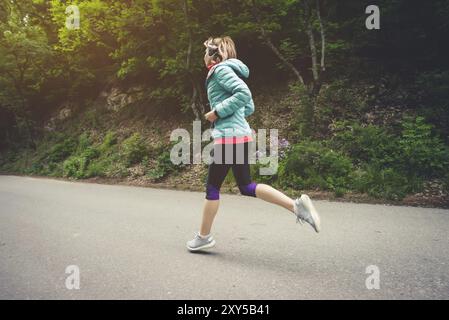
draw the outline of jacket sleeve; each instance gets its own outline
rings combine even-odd
[[[217,112],[220,118],[226,117],[232,114],[240,108],[245,108],[249,104],[252,99],[251,93],[248,87],[244,81],[238,77],[231,67],[225,66],[220,67],[215,71],[218,78],[218,82],[222,88],[232,95],[213,107]],[[246,108],[245,111],[246,114]]]
[[[254,103],[252,99],[251,99],[249,103],[245,106],[245,109],[244,116],[247,117],[254,113],[255,109]]]

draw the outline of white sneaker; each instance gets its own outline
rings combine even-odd
[[[215,241],[211,235],[206,238],[201,237],[198,232],[197,234],[196,232],[194,239],[187,242],[186,246],[189,251],[197,251],[211,248],[215,246]]]
[[[315,208],[311,200],[308,196],[304,194],[299,198],[295,200],[294,208],[295,214],[297,217],[297,222],[303,223],[306,222],[312,226],[317,233],[319,233],[321,228],[320,218],[318,213]]]

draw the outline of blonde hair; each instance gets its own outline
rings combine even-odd
[[[237,54],[235,44],[233,40],[229,36],[219,37],[215,38],[211,37],[203,43],[208,50],[217,51],[212,57],[211,55],[211,59],[217,62],[221,62],[233,58],[237,58]]]

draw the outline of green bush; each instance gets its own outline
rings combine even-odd
[[[316,188],[334,191],[336,196],[342,196],[349,190],[366,193],[373,197],[394,200],[400,200],[410,193],[420,191],[424,180],[418,175],[407,175],[400,156],[401,147],[398,138],[386,133],[383,129],[373,126],[362,127],[358,125],[347,126],[336,134],[332,140],[323,142],[307,141],[294,145],[286,159],[280,162],[278,177],[278,182],[282,188],[307,189]],[[331,147],[337,148],[343,152],[336,152]]]
[[[279,182],[282,187],[289,187],[297,189],[318,188],[325,190],[329,190],[336,191],[340,194],[350,186],[350,174],[353,169],[352,161],[346,156],[329,148],[318,142],[305,141],[294,146],[285,159],[280,162],[279,169]]]
[[[26,174],[33,175],[45,175],[45,169],[44,165],[40,162],[33,162],[29,167],[24,170],[25,175]]]
[[[156,182],[159,181],[172,172],[175,171],[176,166],[171,162],[170,157],[170,152],[165,151],[159,155],[157,159],[157,163],[156,167],[150,170],[148,174],[148,175],[152,180]]]
[[[78,179],[84,178],[85,176],[85,171],[87,167],[87,159],[83,157],[79,156],[73,156],[63,162],[63,173],[64,177],[72,177]]]
[[[260,169],[269,166],[261,164],[259,161],[256,163],[251,165],[250,167],[251,173],[251,177],[255,180],[261,183],[269,184],[276,183],[277,175],[261,175],[260,173]]]
[[[169,147],[162,151],[162,152],[157,158],[157,163],[156,167],[150,170],[147,175],[151,178],[150,179],[156,182],[161,180],[169,174],[171,173],[178,172],[186,166],[182,164],[178,165],[174,165],[170,158],[171,146],[174,144],[170,144]]]
[[[48,166],[48,175],[54,177],[62,177],[63,175],[63,163],[61,162],[59,163],[49,163]]]
[[[426,123],[422,117],[405,117],[402,122],[402,131],[396,135],[388,133],[386,129],[372,125],[362,126],[356,123],[341,122],[337,124],[332,138],[328,144],[348,155],[360,169],[353,172],[354,184],[352,188],[360,192],[365,192],[375,197],[397,200],[412,192],[422,190],[424,181],[435,178],[444,176],[449,166],[449,148],[437,137],[432,134],[432,126]]]
[[[112,150],[109,155],[105,155],[104,157],[99,159],[99,164],[98,162],[97,168],[104,176],[112,178],[123,178],[129,176],[129,171],[127,165],[123,161],[122,157],[118,153],[118,151]]]
[[[413,186],[405,176],[391,168],[381,169],[369,165],[365,170],[361,169],[357,170],[352,173],[352,178],[353,182],[352,187],[355,190],[362,193],[366,193],[371,196],[377,198],[383,198],[391,200],[399,200],[403,198],[408,194],[415,189]]]
[[[122,149],[122,154],[127,165],[132,165],[141,162],[147,153],[148,152],[147,148],[143,139],[139,133],[134,133],[133,135],[123,141],[121,145]]]
[[[18,153],[12,150],[8,150],[5,152],[0,153],[0,166],[3,170],[4,169],[9,166],[13,163],[16,162],[19,156]]]
[[[108,171],[110,168],[112,164],[106,157],[106,159],[102,158],[104,159],[99,159],[96,161],[92,161],[90,162],[86,171],[86,176],[91,177],[107,177],[108,175]]]
[[[95,176],[102,177],[112,177],[110,178],[124,177],[128,175],[127,165],[125,163],[124,156],[119,153],[119,146],[117,145],[118,139],[116,133],[112,131],[108,131],[105,135],[101,144],[96,148],[98,157],[91,157],[91,161],[90,161],[86,172],[86,176],[91,177]]]
[[[354,164],[373,163],[381,167],[392,164],[397,161],[398,157],[400,156],[398,148],[399,141],[398,138],[386,132],[386,130],[380,127],[372,125],[363,126],[358,123],[342,122],[338,122],[335,127],[333,135],[330,144],[332,147],[344,153],[354,160]]]
[[[117,137],[116,133],[112,131],[108,131],[103,139],[103,141],[100,147],[99,148],[102,153],[107,152],[112,146],[116,145],[118,140]]]
[[[398,163],[401,163],[408,176],[417,176],[429,179],[429,178],[440,177],[447,172],[449,165],[449,148],[443,143],[441,139],[432,134],[433,126],[424,122],[424,118],[418,116],[414,119],[410,117],[406,117],[402,123],[402,132],[398,147],[401,153],[400,159],[398,159]]]
[[[92,160],[99,156],[99,150],[93,147],[87,147],[81,154],[73,156],[64,161],[63,166],[63,175],[66,177],[71,177],[77,179],[81,179],[90,177],[93,172],[87,170],[89,165]]]
[[[63,142],[55,144],[50,150],[47,154],[45,154],[43,158],[46,158],[48,162],[55,162],[53,163],[59,162],[66,159],[66,158],[74,153],[77,147],[77,143],[75,139],[71,138],[66,138]],[[43,160],[45,159],[40,159]]]
[[[79,136],[78,140],[77,153],[80,153],[87,149],[87,148],[91,146],[92,142],[90,137],[87,133],[83,133]]]

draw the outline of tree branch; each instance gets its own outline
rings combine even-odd
[[[267,45],[282,62],[295,74],[299,81],[302,85],[306,85],[305,84],[304,80],[299,71],[293,64],[288,61],[276,47],[272,42],[270,38],[267,34],[265,29],[262,24],[259,11],[257,7],[256,2],[255,0],[252,0],[252,4],[253,8],[252,12],[257,22],[258,27],[262,37]]]

